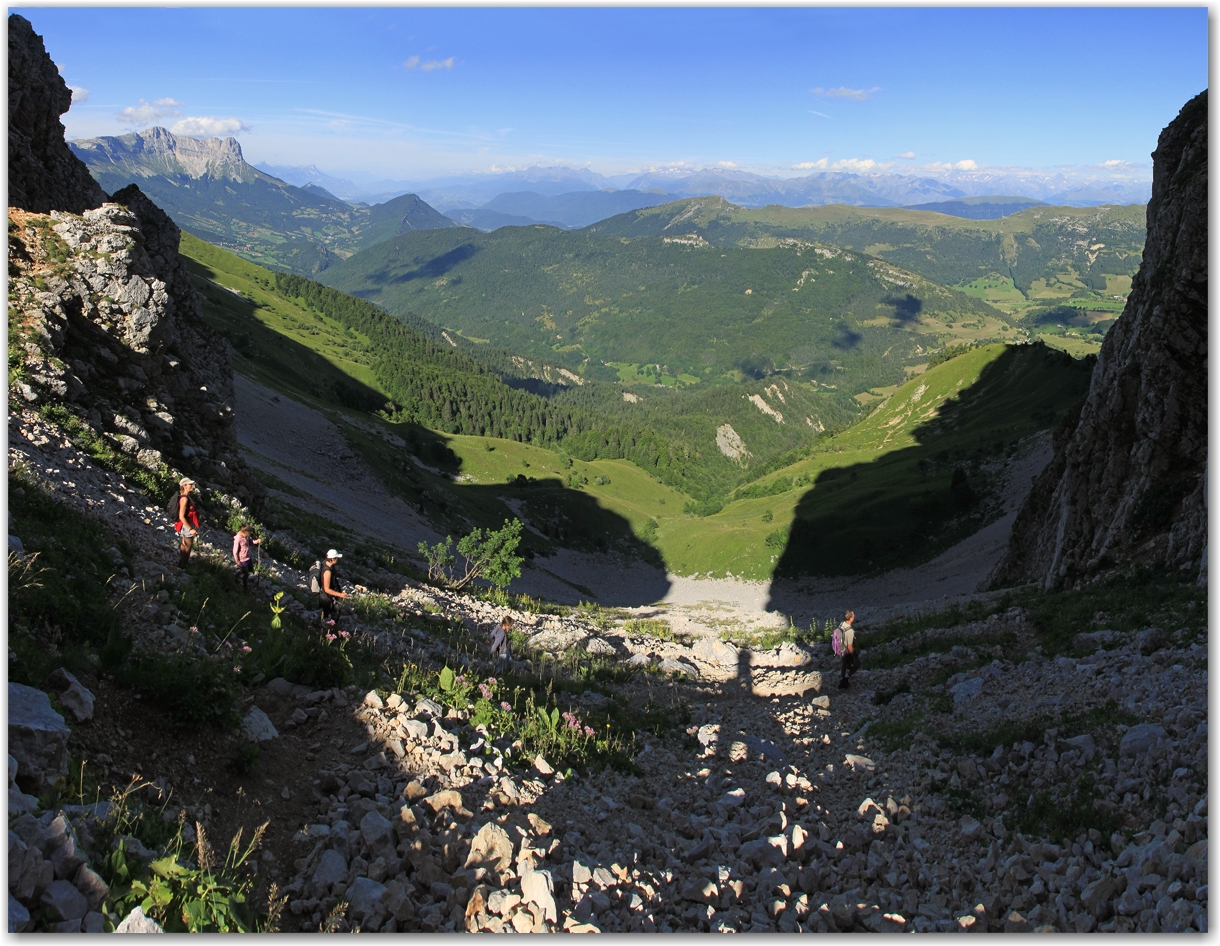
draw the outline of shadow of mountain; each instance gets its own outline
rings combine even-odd
[[[426,262],[414,269],[388,279],[391,283],[401,283],[423,278],[430,279],[439,278],[465,261],[476,255],[480,248],[470,243],[464,243]]]
[[[917,321],[923,308],[922,300],[910,293],[903,296],[890,296],[883,300],[885,304],[894,307],[894,318],[904,322]]]
[[[1094,360],[1077,361],[1063,353],[1038,344],[1010,347],[984,368],[976,382],[942,404],[937,416],[913,429],[916,445],[878,456],[876,460],[825,469],[799,501],[784,551],[776,565],[768,610],[792,611],[796,582],[802,578],[873,574],[924,562],[977,531],[986,522],[987,498],[995,483],[984,464],[1010,455],[1019,440],[1056,424],[1086,392]]]

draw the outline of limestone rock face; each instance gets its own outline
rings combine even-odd
[[[1078,414],[1056,433],[1054,458],[1037,480],[1016,519],[1008,551],[988,580],[990,587],[1035,580],[1043,590],[1074,584],[1083,576],[1111,566],[1134,562],[1178,568],[1205,582],[1207,543],[1206,490],[1207,425],[1208,155],[1208,103],[1206,90],[1188,103],[1161,135],[1154,157],[1153,194],[1147,210],[1147,243],[1125,310],[1104,341],[1087,396]]]
[[[47,53],[41,37],[35,33],[30,22],[20,15],[11,14],[8,21],[9,77],[9,205],[37,213],[60,210],[78,214],[101,205],[107,197],[83,164],[69,149],[64,140],[64,128],[59,118],[71,105],[72,94]]]
[[[9,751],[18,763],[17,779],[20,784],[40,792],[48,790],[57,778],[68,774],[66,744],[71,731],[59,714],[54,711],[46,694],[40,691],[11,681],[8,685],[8,717]]]

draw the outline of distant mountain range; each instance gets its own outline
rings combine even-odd
[[[110,194],[134,182],[181,226],[199,237],[265,266],[311,275],[371,244],[414,230],[457,226],[414,194],[406,194],[372,207],[347,203],[320,185],[294,186],[246,163],[237,139],[179,137],[160,127],[136,133],[68,142],[73,152],[84,161],[93,177]]]
[[[1030,198],[991,195],[907,206],[906,209],[923,210],[969,219],[981,220],[1002,218],[1036,206],[1046,206],[1045,202]]]

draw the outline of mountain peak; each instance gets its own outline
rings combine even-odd
[[[183,175],[195,179],[206,177],[247,180],[260,173],[245,162],[239,142],[234,138],[198,138],[176,135],[163,127],[155,126],[140,132],[134,132],[121,136],[74,140],[69,146],[91,166],[108,161],[116,165],[137,161],[144,165],[153,164],[160,173]]]

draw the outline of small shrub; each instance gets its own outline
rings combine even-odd
[[[443,583],[457,591],[477,579],[485,579],[497,588],[503,588],[520,575],[520,567],[523,557],[515,554],[522,533],[522,524],[516,520],[506,520],[501,529],[494,531],[477,528],[458,542],[457,552],[463,561],[459,567],[453,553],[453,541],[451,537],[430,547],[424,542],[419,543],[418,550],[427,563],[430,580]]]

